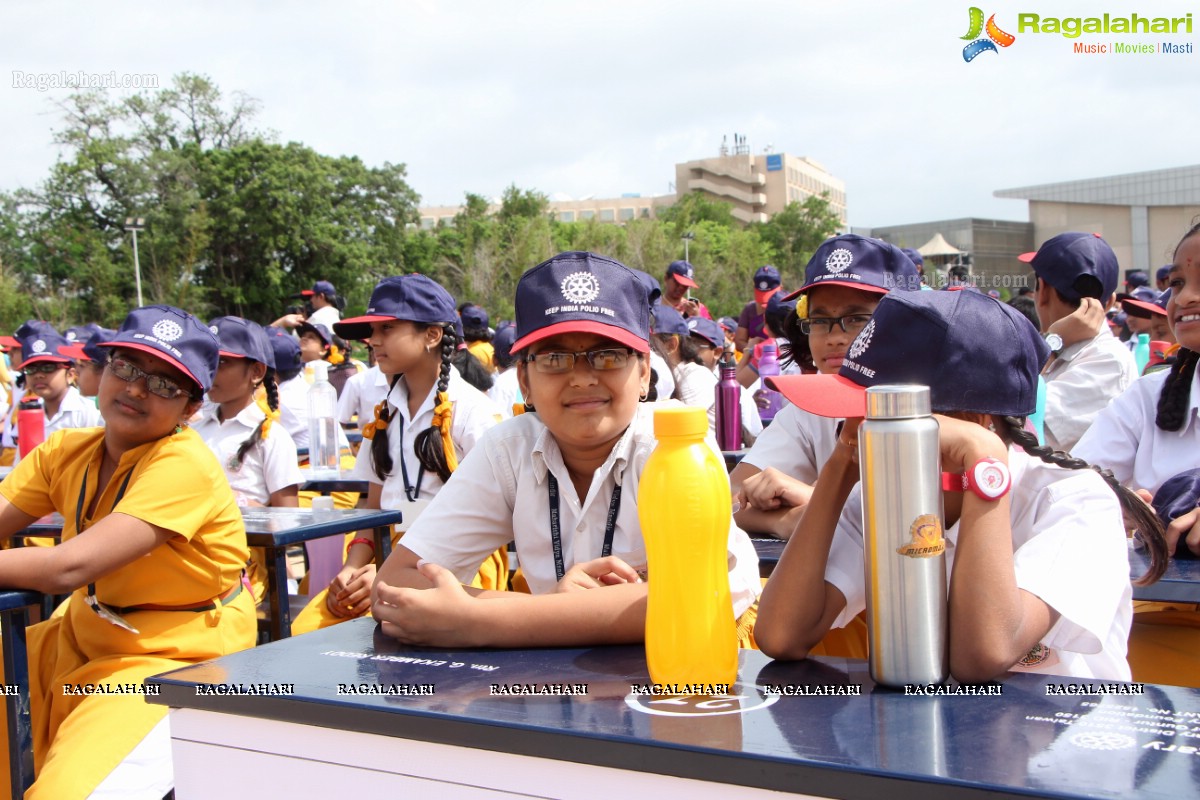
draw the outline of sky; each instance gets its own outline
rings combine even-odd
[[[992,196],[1000,189],[1200,163],[1194,149],[1200,122],[1200,55],[1072,53],[1073,43],[1178,42],[1200,52],[1200,6],[1175,0],[1145,0],[1139,4],[1030,0],[978,6],[1016,41],[967,63],[963,57],[970,2],[853,0],[822,4],[803,0],[543,2],[404,0],[400,2],[57,2],[7,2],[0,11],[0,191],[37,185],[60,155],[51,137],[62,121],[53,104],[72,90],[24,88],[15,74],[75,72],[155,75],[164,87],[181,71],[208,75],[226,95],[241,91],[262,103],[257,126],[328,155],[356,155],[369,164],[402,163],[423,204],[457,204],[468,191],[495,198],[509,185],[574,198],[669,194],[676,162],[715,156],[723,138],[744,135],[753,154],[767,150],[812,158],[845,182],[851,226],[869,227],[967,217],[1026,220],[1026,202]],[[1192,35],[1082,35],[1018,32],[1018,12],[1061,18],[1099,16],[1181,17],[1195,8]]]

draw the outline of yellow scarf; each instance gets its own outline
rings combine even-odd
[[[450,472],[454,472],[458,465],[457,458],[451,435],[451,426],[453,406],[446,392],[438,392],[433,417],[433,426],[440,428],[443,448],[447,466]]]
[[[261,437],[264,441],[268,436],[272,424],[280,419],[281,415],[279,409],[271,410],[264,394],[261,394],[255,398],[257,406],[263,411],[265,418],[262,424],[261,433]]]

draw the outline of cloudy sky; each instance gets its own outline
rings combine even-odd
[[[14,88],[12,73],[153,73],[165,84],[183,70],[207,74],[227,93],[242,91],[262,102],[259,125],[330,155],[355,154],[370,164],[402,162],[424,203],[458,203],[467,190],[495,197],[509,184],[572,197],[667,194],[676,162],[715,155],[724,135],[744,134],[751,149],[810,156],[846,182],[851,225],[874,226],[968,216],[1027,219],[1024,201],[995,199],[995,189],[1200,163],[1195,147],[1199,119],[1200,55],[1079,55],[1062,35],[1018,33],[1017,12],[1056,17],[1130,13],[1129,4],[1035,0],[979,6],[1017,40],[1009,47],[963,62],[970,2],[853,0],[848,2],[656,0],[480,2],[261,2],[51,2],[6,3],[0,14],[0,152],[4,153],[0,189],[35,185],[58,156],[50,134],[60,123],[52,102],[70,91]],[[1074,42],[1200,42],[1199,8],[1190,33],[1171,36],[1084,36]],[[1136,9],[1141,16],[1184,16],[1195,4],[1173,0],[1147,0]]]

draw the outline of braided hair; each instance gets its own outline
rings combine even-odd
[[[1022,447],[1025,452],[1047,463],[1071,470],[1090,469],[1100,475],[1117,496],[1126,519],[1130,520],[1137,530],[1137,534],[1148,547],[1151,563],[1147,573],[1135,581],[1136,585],[1143,586],[1156,582],[1165,572],[1169,556],[1162,523],[1152,509],[1133,492],[1118,481],[1110,470],[1091,464],[1068,453],[1040,444],[1034,434],[1025,429],[1024,417],[1004,416],[1002,420],[1006,429],[1003,438]]]
[[[442,326],[443,334],[441,342],[441,365],[436,387],[436,397],[433,423],[429,428],[418,434],[414,442],[414,449],[419,461],[424,468],[438,475],[444,483],[458,466],[450,433],[453,407],[446,393],[450,376],[452,361],[457,349],[457,338],[454,323],[447,323]]]
[[[388,393],[376,406],[374,420],[362,429],[364,438],[372,440],[371,455],[372,467],[377,477],[381,480],[385,479],[391,474],[394,464],[389,451],[388,429],[394,413],[387,400],[401,375],[392,375],[390,380]]]
[[[241,468],[246,454],[254,445],[267,438],[272,424],[280,418],[278,388],[274,369],[267,366],[262,385],[265,392],[265,398],[256,398],[256,403],[264,411],[265,417],[254,430],[246,440],[242,442],[230,463],[231,470],[236,471]]]

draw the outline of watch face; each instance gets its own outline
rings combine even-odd
[[[990,459],[978,462],[973,468],[973,481],[974,487],[979,494],[990,499],[997,499],[1005,494],[1008,490],[1010,482],[1010,474],[1006,465],[999,461]]]
[[[1056,353],[1063,349],[1063,340],[1058,334],[1050,333],[1045,336],[1045,340],[1052,353]]]

